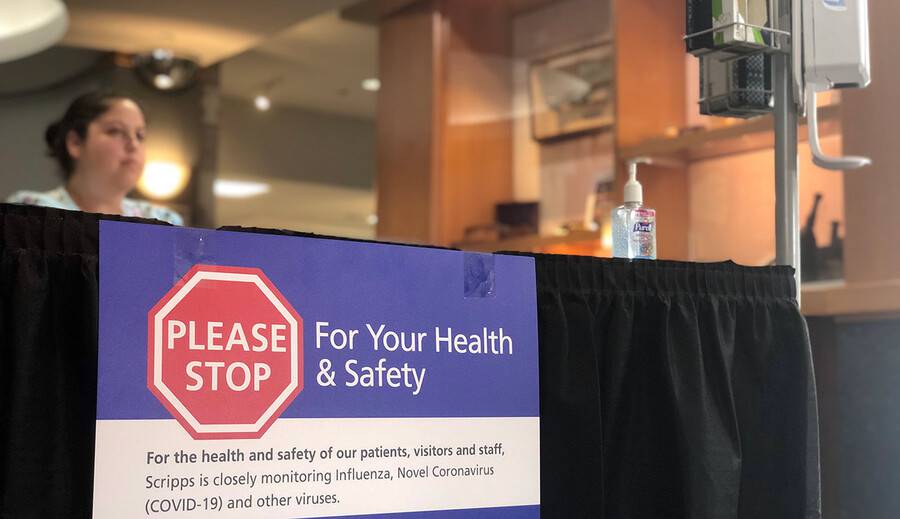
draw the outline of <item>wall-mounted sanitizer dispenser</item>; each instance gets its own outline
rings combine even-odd
[[[803,0],[803,30],[804,38],[803,55],[807,85],[821,86],[820,90],[838,88],[865,88],[870,82],[870,68],[867,0]]]
[[[870,82],[870,67],[867,0],[795,0],[794,12],[795,28],[802,27],[802,38],[794,38],[794,57],[796,64],[802,55],[803,72],[802,77],[806,92],[806,106],[809,124],[809,140],[814,162],[820,167],[838,170],[854,169],[871,164],[871,160],[863,157],[827,157],[822,153],[818,137],[816,102],[816,93],[837,88],[865,88]],[[798,15],[802,23],[797,24]]]

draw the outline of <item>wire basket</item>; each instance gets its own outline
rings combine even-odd
[[[768,0],[767,6],[769,25],[757,25],[738,20],[723,25],[714,25],[712,0],[686,0],[686,33],[684,40],[688,52],[698,57],[713,53],[724,55],[743,55],[750,54],[786,52],[789,47],[791,34],[787,31],[780,30],[771,23],[778,11],[779,0]],[[750,14],[749,0],[743,0],[744,14]]]
[[[702,97],[699,101],[700,113],[706,115],[726,117],[751,118],[772,112],[774,108],[774,93],[771,83],[771,55],[759,53],[736,59],[723,61],[711,56],[701,56],[700,76],[701,80],[700,91]]]

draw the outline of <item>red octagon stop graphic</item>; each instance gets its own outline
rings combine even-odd
[[[148,387],[194,439],[259,439],[303,388],[302,319],[286,299],[260,269],[253,268],[195,265],[148,313]]]

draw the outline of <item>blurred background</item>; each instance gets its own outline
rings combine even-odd
[[[176,209],[192,227],[232,225],[288,229],[336,236],[418,243],[485,251],[508,250],[610,256],[609,210],[621,203],[626,162],[652,156],[655,164],[639,168],[645,203],[657,210],[659,258],[702,262],[731,260],[748,265],[771,265],[775,257],[774,135],[771,115],[746,120],[701,117],[698,59],[685,53],[685,4],[674,0],[198,0],[33,0],[34,4],[64,5],[67,15],[57,37],[32,53],[0,62],[0,200],[21,189],[48,191],[62,182],[45,150],[43,132],[79,93],[108,88],[139,99],[148,115],[147,167],[134,196]],[[809,318],[819,381],[826,518],[900,518],[900,312],[900,212],[900,148],[894,135],[900,108],[897,58],[900,5],[896,0],[869,0],[873,85],[820,97],[822,147],[830,154],[850,153],[871,156],[875,165],[850,174],[822,170],[812,164],[804,125],[800,132],[800,205],[803,258],[802,310]],[[0,20],[12,20],[23,2],[0,0]],[[0,22],[0,43],[17,29]]]

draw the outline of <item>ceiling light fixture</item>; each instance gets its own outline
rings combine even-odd
[[[137,186],[142,193],[151,198],[161,200],[171,199],[181,193],[187,185],[189,175],[185,166],[172,162],[152,161],[147,163]]]
[[[176,56],[171,50],[163,49],[155,49],[148,53],[135,56],[134,61],[135,69],[139,77],[146,83],[157,90],[166,91],[176,91],[186,89],[192,85],[198,69],[197,63],[187,58]]]
[[[170,60],[174,58],[174,53],[170,50],[161,48],[157,48],[151,52],[151,56],[156,60],[161,61]]]
[[[169,74],[161,73],[154,76],[153,81],[154,85],[161,90],[169,90],[173,87],[175,82]]]
[[[233,180],[223,179],[218,179],[214,181],[213,190],[216,197],[223,198],[247,198],[267,194],[270,190],[270,185],[266,183],[250,181]]]
[[[377,78],[369,78],[362,80],[361,85],[362,89],[368,91],[373,92],[377,92],[381,86],[381,81]]]
[[[262,111],[268,111],[271,107],[271,101],[269,97],[265,95],[257,95],[254,99],[254,104],[257,110]]]
[[[275,77],[262,84],[253,100],[254,105],[258,111],[264,112],[269,110],[272,106],[271,95],[276,86],[283,81],[283,77]]]
[[[68,26],[68,15],[65,5],[59,0],[31,0],[24,2],[12,0],[6,1],[0,0],[0,63],[14,60],[34,54],[50,47],[62,38]]]

